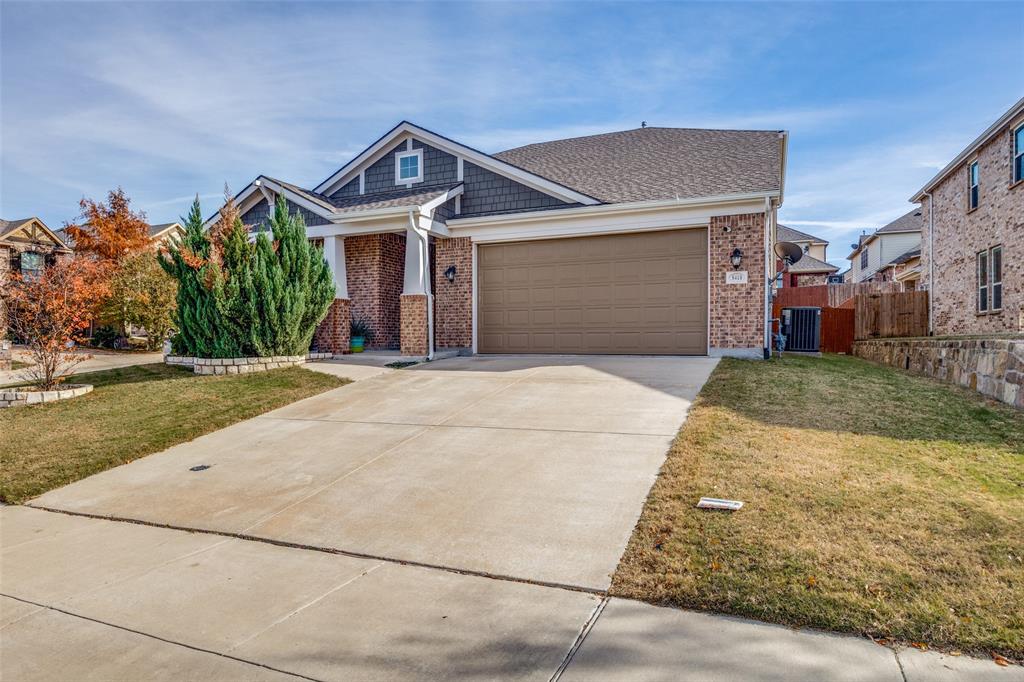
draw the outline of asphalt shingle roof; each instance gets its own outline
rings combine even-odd
[[[344,213],[394,207],[413,207],[423,204],[444,194],[461,183],[429,187],[422,187],[333,199],[330,201],[337,213]]]
[[[920,231],[923,226],[922,211],[918,208],[916,208],[877,230],[874,234],[894,233],[916,231]]]
[[[3,237],[19,228],[25,224],[32,220],[32,218],[27,218],[23,219],[9,220],[4,219],[0,219],[0,237]]]
[[[828,244],[828,241],[820,238],[784,225],[779,224],[776,231],[777,241],[797,242],[802,241],[808,241]]]
[[[904,253],[891,261],[890,265],[896,265],[905,263],[915,258],[921,257],[921,248],[917,247]]]
[[[837,272],[839,268],[826,262],[820,260],[812,256],[808,253],[804,253],[801,259],[794,264],[790,265],[789,270],[796,273],[809,273],[826,272],[833,273]]]
[[[754,193],[781,190],[781,131],[746,131],[648,127],[624,131],[532,144],[496,153],[494,157],[608,203]]]

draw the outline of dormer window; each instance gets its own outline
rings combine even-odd
[[[397,153],[395,163],[395,183],[398,185],[407,185],[423,181],[423,149],[418,149],[410,151]]]

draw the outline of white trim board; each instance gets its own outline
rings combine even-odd
[[[596,199],[565,186],[519,168],[415,125],[404,120],[331,176],[314,188],[313,192],[329,195],[348,181],[358,172],[366,166],[376,162],[395,145],[406,139],[407,149],[413,137],[422,142],[486,169],[510,178],[528,187],[571,203],[593,205],[601,203]]]

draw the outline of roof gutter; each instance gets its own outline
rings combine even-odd
[[[935,289],[934,268],[933,234],[934,230],[934,212],[933,197],[930,191],[923,195],[927,196],[929,209],[928,234],[928,243],[929,253],[928,264],[929,268],[928,285],[928,326],[929,336],[934,335],[933,310]]]

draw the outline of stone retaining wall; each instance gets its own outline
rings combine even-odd
[[[333,353],[316,352],[305,355],[260,357],[226,358],[202,358],[166,355],[164,359],[165,364],[184,367],[191,367],[196,375],[220,375],[243,374],[303,364],[308,360],[328,359],[333,357]]]
[[[65,385],[65,387],[49,391],[34,390],[23,388],[11,388],[0,390],[0,409],[7,408],[54,402],[83,395],[94,390],[92,385],[84,384],[80,385]]]
[[[919,338],[891,338],[854,342],[853,354],[868,360],[939,379],[974,390],[986,396],[1024,409],[1024,338],[961,338],[941,339]]]

